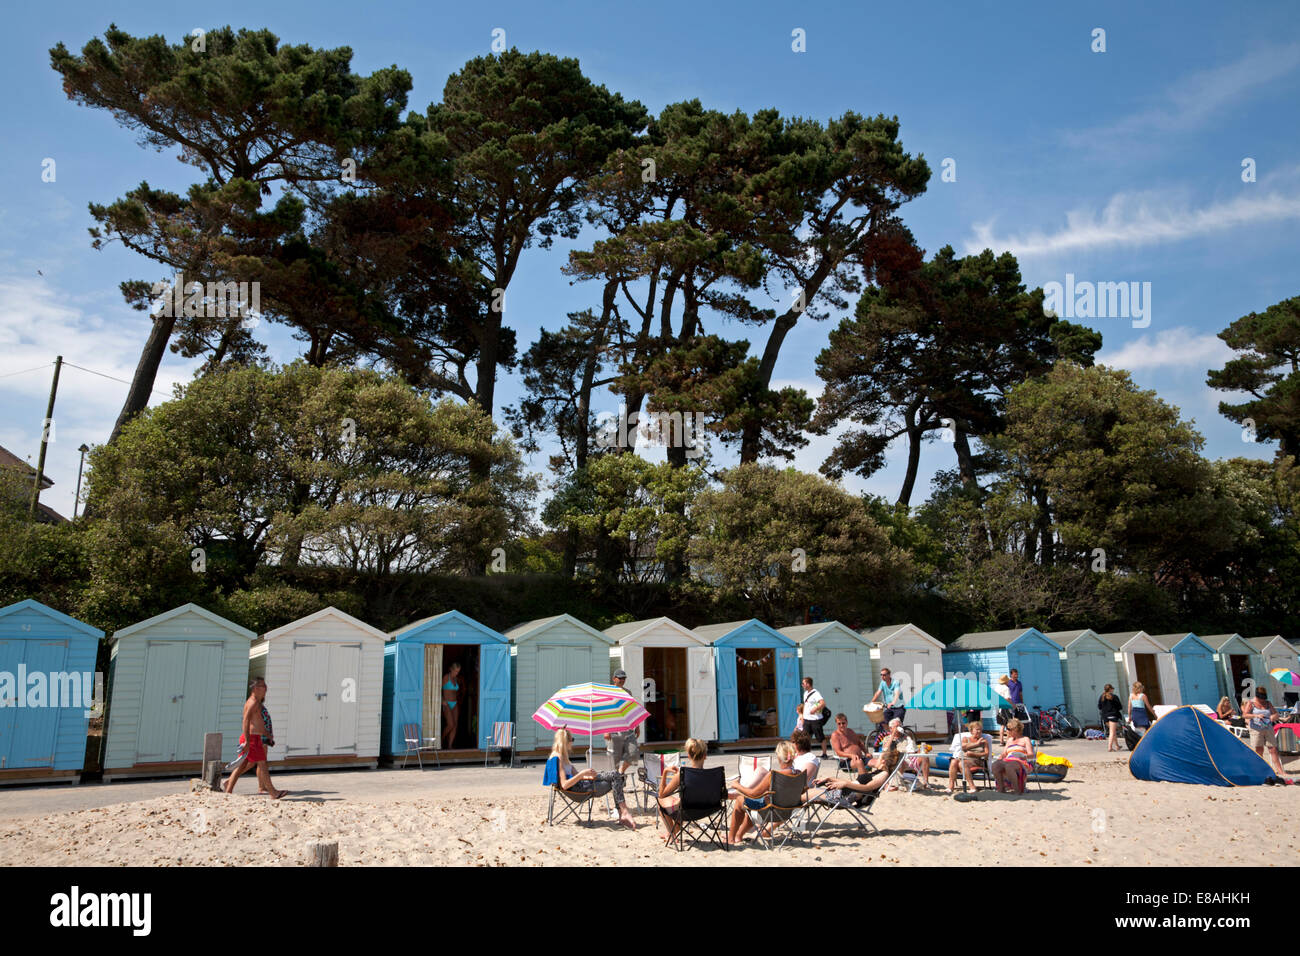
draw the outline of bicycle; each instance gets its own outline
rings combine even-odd
[[[882,723],[877,725],[877,728],[865,737],[869,751],[873,752],[877,750],[882,739],[888,736],[888,726]],[[904,737],[910,738],[912,743],[912,750],[916,745],[916,732],[914,728],[907,725],[902,725],[901,729]]]
[[[1040,739],[1076,739],[1082,735],[1083,727],[1079,720],[1068,713],[1063,703],[1043,710],[1038,704],[1033,707],[1034,713],[1033,721],[1035,725]]]

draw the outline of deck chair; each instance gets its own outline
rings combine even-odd
[[[680,766],[680,753],[655,754],[642,752],[642,766],[637,769],[637,778],[639,785],[634,789],[642,809],[651,805],[657,805],[658,796],[662,777],[670,768]]]
[[[871,817],[873,810],[885,793],[897,782],[904,762],[900,760],[878,789],[868,794],[855,794],[850,791],[846,798],[835,799],[830,796],[830,791],[824,789],[810,795],[800,816],[799,824],[805,832],[810,845],[825,825],[841,813],[847,815],[866,832],[879,832]]]
[[[698,845],[702,840],[727,850],[727,816],[729,805],[725,769],[721,767],[699,769],[686,766],[680,768],[679,801],[670,816],[677,826],[676,845],[681,851],[688,831],[692,834],[692,845]]]
[[[788,773],[773,771],[770,777],[770,786],[764,808],[748,811],[755,825],[758,840],[767,850],[783,846],[793,837],[806,836],[804,821],[805,797],[808,790],[808,779],[805,772]],[[764,837],[763,829],[768,829],[771,833]]]
[[[491,753],[495,750],[498,754],[509,751],[509,761],[505,766],[513,768],[514,764],[516,739],[513,722],[494,722],[492,732],[485,745],[485,768],[487,768]]]
[[[421,726],[417,723],[403,724],[403,733],[406,750],[403,756],[402,766],[404,769],[412,752],[416,755],[419,768],[423,769],[421,754],[422,749],[433,749],[436,765],[440,767],[440,761],[438,757],[439,741],[435,738],[425,738],[421,736]]]
[[[983,778],[983,789],[991,789],[993,780],[992,767],[994,745],[990,734],[984,733],[982,736],[987,745],[988,753],[984,759],[982,766],[971,769],[972,780]],[[959,761],[963,759],[959,753],[959,742],[965,731],[954,736],[951,746],[952,759]],[[967,785],[965,775],[959,767],[958,776],[964,793],[967,789]]]
[[[607,794],[608,788],[602,788],[599,784],[591,790],[576,791],[563,789],[557,779],[550,784],[550,795],[547,822],[550,826],[571,816],[578,822],[582,823],[581,810],[585,807],[587,814],[587,823],[591,823],[591,809],[595,798]],[[557,814],[557,797],[559,810]]]

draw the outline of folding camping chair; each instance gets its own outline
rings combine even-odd
[[[811,845],[826,824],[839,812],[847,813],[857,825],[867,832],[880,832],[871,817],[874,808],[882,797],[899,778],[903,763],[901,758],[877,790],[867,794],[861,794],[850,791],[839,791],[833,798],[830,791],[825,789],[808,797],[796,825],[803,831]]]
[[[988,753],[982,761],[982,765],[971,770],[972,782],[980,775],[984,778],[984,789],[991,787],[993,778],[992,771],[992,762],[993,742],[990,734],[981,734],[987,746]],[[977,759],[975,758],[963,758],[960,749],[960,740],[968,732],[959,732],[954,738],[950,746],[951,759],[958,762],[958,778],[961,783],[963,792],[967,791],[966,777],[959,762],[964,759]]]
[[[693,831],[692,845],[698,845],[702,839],[727,850],[727,815],[729,806],[725,769],[721,767],[701,768],[684,766],[680,768],[679,801],[670,816],[676,825],[676,843],[679,850],[684,849],[684,840],[688,830]]]
[[[438,756],[439,742],[436,738],[422,738],[421,733],[421,726],[417,723],[403,724],[403,733],[406,750],[403,756],[402,768],[405,768],[409,756],[413,753],[417,756],[417,763],[420,769],[423,769],[421,754],[422,749],[433,749],[436,765],[440,767],[440,760]]]
[[[792,836],[806,836],[803,815],[808,787],[808,779],[805,772],[787,773],[776,771],[771,773],[769,789],[765,805],[758,810],[747,811],[755,824],[758,842],[769,850],[785,845]]]
[[[680,765],[680,753],[655,754],[642,752],[642,765],[636,772],[640,786],[635,788],[639,804],[643,809],[654,801],[657,801],[662,777],[669,769]]]
[[[591,790],[564,790],[558,779],[553,779],[550,785],[547,824],[552,825],[572,816],[581,824],[581,810],[585,806],[587,813],[587,823],[591,823],[591,806],[596,797],[605,795],[609,792],[607,784],[603,790],[599,781]],[[552,757],[548,759],[544,774],[548,774],[554,760],[558,771],[558,758]],[[560,808],[557,816],[556,803],[557,794],[560,799]]]
[[[495,750],[498,754],[509,750],[509,760],[505,766],[512,769],[514,765],[516,739],[513,722],[494,722],[492,732],[485,745],[485,768],[487,768],[491,753]]]

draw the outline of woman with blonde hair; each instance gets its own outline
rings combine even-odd
[[[1232,718],[1236,716],[1236,712],[1229,697],[1225,696],[1221,698],[1216,709],[1216,717],[1221,721],[1226,723]]]
[[[1144,735],[1154,719],[1154,710],[1144,692],[1144,685],[1140,682],[1135,681],[1132,685],[1131,691],[1128,701],[1128,716],[1130,722],[1140,735]]]
[[[681,774],[679,766],[671,766],[661,775],[658,797],[658,803],[661,815],[667,827],[668,835],[665,840],[665,844],[670,844],[676,837],[677,826],[672,814],[680,804],[680,791]],[[686,741],[684,748],[687,760],[687,765],[695,769],[703,769],[708,748],[702,741],[692,738]]]
[[[599,772],[589,769],[578,772],[571,763],[572,735],[567,728],[560,728],[555,731],[551,753],[545,766],[543,784],[547,786],[560,786],[562,790],[578,792],[592,792],[598,796],[612,792],[618,809],[619,821],[630,830],[636,830],[636,825],[627,806],[624,791],[624,777],[615,771]]]
[[[1007,722],[1006,728],[1009,739],[999,759],[995,760],[992,767],[994,783],[1001,792],[1023,793],[1028,775],[1032,770],[1030,762],[1033,754],[1032,744],[1023,731],[1023,722],[1017,718],[1013,718]]]
[[[762,810],[768,803],[768,795],[771,789],[772,774],[781,773],[791,776],[801,776],[802,772],[793,770],[793,762],[797,753],[794,744],[787,740],[782,740],[775,747],[774,756],[778,764],[777,768],[766,773],[751,786],[746,786],[738,780],[734,787],[738,794],[734,802],[730,821],[728,841],[729,845],[740,845],[752,826],[749,810]]]

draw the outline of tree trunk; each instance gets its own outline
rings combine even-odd
[[[175,323],[175,317],[161,315],[154,318],[151,330],[137,365],[126,399],[108,440],[109,445],[114,442],[125,425],[140,412],[146,408]]]
[[[959,476],[964,486],[968,488],[976,488],[978,484],[967,434],[961,425],[954,423],[954,446],[958,462]]]
[[[919,468],[919,462],[921,451],[921,443],[924,432],[917,418],[917,409],[915,405],[907,409],[907,432],[909,444],[908,459],[904,480],[896,504],[909,507]]]

